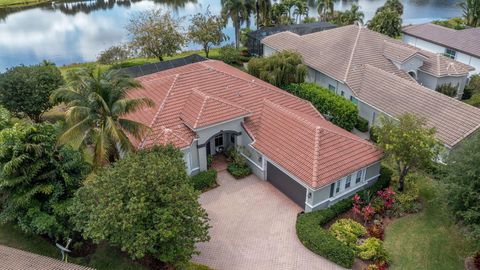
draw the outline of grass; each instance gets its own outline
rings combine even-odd
[[[4,225],[0,225],[0,245],[3,245],[42,255],[58,259],[60,259],[60,252],[54,245],[43,238],[39,236],[35,235],[26,234],[14,226],[8,223]],[[147,268],[129,259],[130,258],[117,249],[104,244],[99,245],[94,253],[84,258],[75,258],[69,257],[69,262],[91,267],[100,270],[108,270],[112,269],[119,270],[147,270]],[[193,263],[190,263],[185,270],[207,270],[211,269],[206,266]]]
[[[96,62],[87,62],[85,63],[79,63],[67,65],[59,67],[62,73],[64,74],[70,70],[78,68],[87,67],[93,67],[97,66],[105,70],[113,66],[109,65],[100,64]],[[154,63],[160,61],[156,58],[151,58],[139,57],[137,58],[131,58],[124,61],[119,64],[119,66],[124,67],[128,67],[141,65],[150,63]],[[192,51],[187,51],[176,54],[172,56],[168,56],[164,57],[164,61],[185,57],[193,54],[197,54],[201,56],[205,57],[205,54],[203,50],[196,50]],[[212,48],[209,53],[209,58],[219,59],[219,54],[220,48]]]
[[[452,220],[450,215],[443,202],[439,200],[440,194],[440,189],[437,183],[429,178],[420,184],[420,194],[424,203],[424,208],[422,212],[418,214],[410,215],[400,218],[389,225],[386,230],[386,234],[385,245],[392,257],[393,263],[391,269],[416,269],[431,270],[463,269],[464,259],[474,251],[474,244],[467,240]]]
[[[0,0],[0,9],[3,8],[20,7],[36,5],[44,3],[53,2],[50,0]]]

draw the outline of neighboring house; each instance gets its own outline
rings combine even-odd
[[[130,97],[149,97],[155,101],[155,108],[144,109],[127,117],[146,124],[152,129],[142,140],[131,139],[138,149],[150,148],[155,145],[173,144],[183,151],[188,174],[193,174],[207,170],[207,156],[223,152],[232,147],[237,148],[246,158],[250,167],[258,177],[271,183],[307,211],[323,208],[373,183],[378,177],[382,152],[372,144],[336,126],[324,119],[312,104],[226,64],[219,61],[208,60],[170,69],[137,78],[144,88],[132,92]]]
[[[480,73],[480,28],[472,28],[461,30],[457,30],[430,23],[406,26],[402,29],[404,42],[421,49],[435,53],[442,54],[460,62],[471,66],[476,69],[470,72],[474,74]]]
[[[0,246],[0,269],[11,270],[93,270],[93,268],[78,265],[64,262],[59,260],[24,251],[1,245]]]
[[[266,37],[273,34],[285,31],[289,31],[301,35],[322,31],[329,29],[335,28],[336,25],[326,22],[316,22],[312,23],[302,24],[282,25],[273,27],[265,27],[248,33],[247,48],[250,54],[258,56],[263,56],[263,46],[261,40]]]
[[[436,128],[438,139],[449,149],[454,148],[458,143],[478,129],[480,125],[480,110],[442,94],[421,85],[417,81],[426,85],[437,85],[445,83],[460,84],[462,90],[471,67],[439,55],[420,50],[396,40],[359,26],[351,25],[302,36],[287,32],[279,33],[263,39],[265,54],[269,55],[277,51],[289,50],[299,52],[303,57],[304,62],[308,67],[307,80],[325,87],[358,105],[360,116],[368,120],[371,126],[375,122],[380,114],[396,117],[406,113],[413,113],[427,119],[428,126]]]

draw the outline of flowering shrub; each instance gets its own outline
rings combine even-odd
[[[377,194],[383,201],[383,205],[384,209],[382,210],[388,210],[392,208],[395,202],[395,194],[396,194],[391,187],[386,188],[386,189],[378,191]]]
[[[383,240],[384,236],[384,229],[382,225],[377,223],[370,225],[367,230],[368,230],[369,235],[372,237],[379,238],[377,239]]]
[[[341,242],[353,248],[355,247],[357,242],[358,238],[366,234],[367,232],[364,226],[357,222],[351,219],[340,219],[330,226],[330,232]]]
[[[371,202],[365,205],[365,202],[360,198],[361,197],[357,194],[356,193],[352,199],[353,201],[353,209],[352,209],[355,214],[360,215],[363,219],[365,223],[367,223],[372,219],[375,214],[375,210],[373,206],[372,208]]]

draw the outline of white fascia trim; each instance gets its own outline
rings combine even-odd
[[[193,171],[200,170],[200,168],[198,167],[194,168],[193,167],[190,171],[191,174]]]
[[[195,132],[207,129],[215,126],[224,124],[230,122],[231,122],[251,116],[251,114],[247,114],[236,118],[231,119],[221,122],[217,123],[207,126],[195,129],[191,128]]]
[[[256,164],[257,163],[243,153],[240,153],[240,154],[252,163],[258,168],[263,171],[264,171],[264,168],[259,166],[260,165]],[[262,157],[263,159],[263,154]]]
[[[337,194],[332,197],[326,199],[314,205],[310,205],[306,200],[305,204],[312,209],[318,206],[327,202],[331,202],[339,198],[337,197],[341,197],[337,195],[343,195],[349,192],[343,192],[343,194],[341,193]],[[366,180],[361,185],[357,185],[353,190],[357,190],[362,187],[369,183],[371,180],[380,176],[380,174],[378,174]]]

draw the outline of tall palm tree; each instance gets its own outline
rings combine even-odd
[[[256,2],[256,6],[257,12],[256,10],[257,20],[257,29],[263,26],[268,26],[271,24],[271,20],[270,15],[272,7],[271,2],[270,0],[257,0]]]
[[[460,5],[463,10],[463,16],[465,20],[467,25],[473,27],[480,27],[480,1],[478,0],[464,0],[466,1],[460,4]]]
[[[244,0],[245,7],[246,11],[246,15],[245,20],[247,29],[248,27],[249,29],[251,25],[251,21],[250,19],[252,14],[256,14],[257,10],[256,9],[256,0]]]
[[[360,12],[360,7],[356,4],[354,3],[349,10],[346,10],[343,15],[342,22],[343,25],[348,25],[352,24],[357,21],[363,24],[364,14],[361,10]]]
[[[317,5],[317,10],[321,20],[325,22],[328,18],[328,16],[334,13],[334,1],[332,0],[318,0]]]
[[[307,2],[303,0],[299,0],[295,2],[295,5],[294,14],[296,17],[295,19],[297,23],[300,23],[301,21],[302,16],[304,16],[308,17],[308,11],[309,9],[307,5]]]
[[[221,0],[222,9],[221,14],[226,19],[231,19],[235,30],[235,45],[237,49],[239,48],[240,38],[240,28],[243,22],[245,22],[248,16],[248,12],[244,0]]]
[[[99,69],[86,68],[72,71],[67,74],[67,84],[53,93],[51,98],[54,103],[64,102],[68,108],[65,116],[66,124],[66,129],[59,138],[59,144],[70,143],[75,149],[82,149],[96,169],[118,158],[124,154],[133,150],[133,146],[127,135],[140,139],[148,127],[140,123],[124,118],[128,114],[136,111],[146,106],[151,107],[155,104],[148,98],[128,98],[127,94],[130,90],[142,87],[139,83],[127,75],[117,70],[103,71]]]

